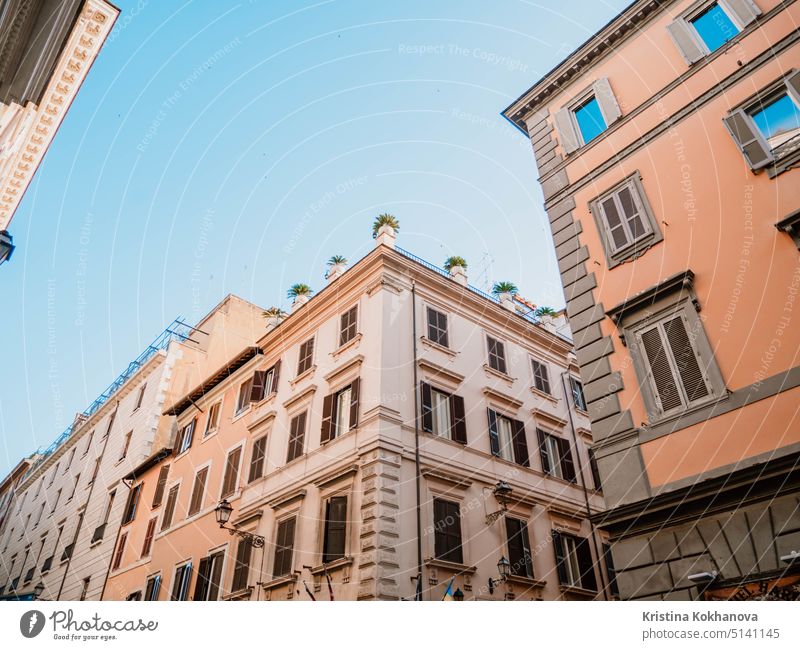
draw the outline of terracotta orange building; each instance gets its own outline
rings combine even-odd
[[[634,599],[743,598],[797,598],[800,543],[800,390],[798,294],[800,290],[800,31],[800,6],[776,0],[636,0],[503,112],[531,140],[555,247],[591,419],[596,459],[608,509],[595,520],[610,533],[621,596]]]

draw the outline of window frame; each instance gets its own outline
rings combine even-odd
[[[357,337],[358,333],[359,312],[358,303],[341,313],[339,321],[339,328],[338,347],[342,347],[349,343]],[[355,313],[355,317],[350,320],[350,315]],[[347,318],[347,325],[345,325],[345,318]]]
[[[585,414],[588,413],[588,406],[586,402],[585,394],[583,384],[581,380],[570,373],[569,378],[569,382],[572,400],[575,409]],[[580,400],[578,397],[579,394]]]
[[[350,537],[349,530],[351,499],[348,498],[347,492],[338,492],[326,496],[322,501],[322,542],[320,551],[322,564],[326,564],[347,557],[348,544]],[[341,550],[340,554],[335,548],[332,552],[329,547],[331,541],[329,537],[332,531],[332,522],[341,528],[342,533]],[[332,504],[334,499],[344,500],[344,521],[338,521],[333,522],[330,518],[331,516]]]
[[[217,432],[219,425],[223,404],[224,398],[217,399],[208,408],[208,415],[206,421],[206,425],[203,436],[205,438]],[[213,426],[212,426],[212,415],[216,415]]]
[[[312,370],[314,366],[315,340],[315,336],[312,336],[300,343],[298,350],[298,359],[296,377],[299,377]],[[304,354],[304,350],[307,346],[311,346],[307,354]]]
[[[234,413],[234,417],[237,417],[243,414],[249,410],[251,405],[250,396],[253,383],[253,375],[250,375],[247,379],[243,380],[239,385],[237,393],[236,403]]]
[[[503,375],[509,376],[508,369],[507,346],[505,341],[492,335],[493,334],[485,333],[486,356],[488,368]],[[503,369],[495,368],[492,364],[492,359],[493,355],[492,350],[492,341],[499,345],[502,350],[502,356],[498,356],[495,351],[494,357],[500,359],[502,362]]]
[[[448,314],[442,310],[436,307],[430,305],[426,305],[426,338],[433,343],[445,348],[450,349],[449,342],[450,320]],[[432,312],[437,316],[437,320],[444,319],[444,328],[440,327],[438,323],[433,323],[431,319]],[[434,334],[432,337],[432,329]],[[441,341],[444,337],[444,342]]]
[[[505,516],[505,537],[507,556],[511,565],[510,567],[511,575],[518,577],[534,579],[533,562],[533,555],[530,542],[529,523],[526,519],[512,514]],[[519,526],[518,533],[523,554],[522,565],[524,568],[524,573],[515,572],[515,563],[512,551],[512,541],[510,538],[508,527],[510,521],[516,522]]]
[[[174,602],[187,601],[192,578],[192,561],[188,560],[180,563],[175,566],[171,587],[169,593],[169,600]],[[176,587],[178,591],[176,599]],[[178,574],[180,571],[180,579]]]
[[[459,564],[464,564],[464,533],[461,515],[461,503],[451,498],[445,498],[435,494],[431,500],[432,516],[432,527],[434,535],[433,546],[433,557],[437,560]],[[443,532],[443,528],[437,524],[437,503],[446,504],[446,509],[455,506],[454,526],[457,526],[458,545],[451,547],[445,538],[457,536],[455,532]],[[445,520],[449,519],[452,513],[447,513]],[[443,543],[446,547],[439,547]]]
[[[291,512],[276,520],[275,529],[275,534],[274,551],[272,561],[272,575],[273,579],[280,578],[289,575],[293,572],[293,566],[297,533],[298,514],[295,512]],[[291,547],[279,542],[280,538],[281,526],[288,525],[291,520],[293,522]],[[283,560],[285,556],[281,556],[281,565],[278,564],[279,553],[285,553],[289,551],[289,557],[288,561]],[[286,571],[283,570],[283,564],[287,564]],[[280,568],[281,572],[277,573]]]
[[[742,25],[738,15],[730,8],[724,0],[705,0],[699,5],[691,7],[688,11],[681,15],[680,19],[684,21],[695,38],[696,42],[704,53],[706,57],[727,47],[729,43],[737,37],[745,29],[746,25]],[[715,49],[711,50],[697,28],[694,23],[700,16],[710,11],[713,5],[717,5],[727,17],[738,31]]]
[[[239,441],[227,450],[226,449],[224,464],[222,468],[222,477],[220,485],[220,489],[219,500],[235,495],[238,490],[241,489],[241,473],[244,455],[245,441]],[[226,483],[231,456],[238,451],[238,458],[235,465],[235,474],[231,491],[226,491]]]
[[[550,381],[550,371],[549,364],[545,361],[537,357],[531,356],[531,365],[533,384],[533,388],[539,392],[547,395],[552,396],[552,387]],[[537,375],[537,366],[543,371],[544,377],[538,377]],[[537,384],[537,379],[541,379],[544,385],[541,389]]]
[[[593,217],[604,251],[608,268],[611,269],[627,261],[638,258],[653,246],[663,241],[664,237],[654,213],[646,195],[642,181],[641,174],[638,170],[627,176],[595,198],[589,201],[588,208]],[[602,204],[613,196],[615,204],[619,209],[621,203],[618,197],[619,193],[626,188],[630,191],[632,197],[638,208],[641,222],[648,232],[636,239],[631,236],[625,245],[617,247],[611,236],[611,229]],[[619,211],[626,237],[630,234],[628,222],[624,215],[624,211]]]

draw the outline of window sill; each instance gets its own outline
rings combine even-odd
[[[314,576],[324,574],[326,570],[331,571],[352,565],[354,561],[354,558],[350,556],[346,556],[330,562],[326,564],[321,564],[310,569],[310,573]]]
[[[246,588],[232,592],[224,596],[223,596],[222,600],[227,601],[245,600],[250,598],[252,591],[252,587],[246,587]]]
[[[800,144],[777,153],[773,162],[766,167],[767,174],[770,179],[774,178],[780,174],[793,168],[800,159]]]
[[[510,386],[512,386],[516,378],[513,377],[507,374],[492,368],[487,364],[483,364],[483,368],[485,372],[488,376],[498,378],[506,382]]]
[[[559,399],[550,394],[540,390],[532,386],[530,389],[533,395],[546,399],[552,403],[557,404]]]
[[[219,431],[218,427],[211,430],[205,432],[201,441],[201,445],[204,442],[208,439],[212,437]]]
[[[427,558],[424,562],[427,567],[435,568],[444,570],[451,571],[458,575],[463,574],[467,574],[471,575],[477,573],[477,567],[454,562],[447,561],[434,558]]]
[[[287,575],[277,577],[269,581],[261,583],[258,583],[261,588],[265,590],[269,590],[280,587],[296,583],[298,578],[298,574],[294,572]]]
[[[682,418],[692,414],[695,412],[704,410],[726,401],[729,397],[728,391],[720,397],[712,396],[712,398],[699,402],[684,410],[659,418],[651,419],[651,421],[643,425],[643,429],[661,428],[677,422]]]
[[[250,412],[252,404],[248,404],[246,407],[234,414],[231,420],[231,424],[232,423],[240,419],[248,413]]]
[[[575,410],[578,414],[588,418],[589,414],[588,410],[580,408],[576,406],[575,405]]]
[[[289,382],[291,387],[293,388],[304,380],[311,377],[315,373],[317,366],[313,364],[312,366],[297,376]]]
[[[592,590],[581,587],[568,585],[560,585],[560,590],[562,594],[572,595],[592,598],[596,597],[598,592],[596,590]]]
[[[363,336],[360,332],[351,339],[345,343],[340,345],[339,347],[330,353],[330,354],[334,360],[338,360],[341,355],[350,350],[358,347]]]
[[[103,540],[103,538],[97,540],[89,545],[89,548],[92,549],[102,544]]]
[[[420,338],[421,343],[427,347],[444,353],[452,357],[458,356],[458,351],[452,349],[434,341],[422,335]]]

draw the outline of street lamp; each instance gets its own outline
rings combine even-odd
[[[497,482],[492,491],[500,507],[500,509],[486,516],[486,525],[491,525],[507,512],[508,506],[513,490],[507,482],[501,480]]]
[[[501,557],[497,564],[497,567],[499,578],[494,578],[490,577],[488,581],[489,593],[493,594],[496,587],[503,583],[507,582],[511,572],[511,565],[509,560],[502,556]]]
[[[13,237],[5,229],[0,232],[0,265],[10,259],[15,248],[13,244]]]
[[[33,591],[34,595],[34,600],[38,600],[41,596],[45,588],[43,583],[42,582],[38,582],[35,586]]]
[[[464,600],[464,594],[461,590],[460,588],[457,588],[453,594],[453,598],[455,602],[456,601],[460,602]]]
[[[223,499],[214,510],[217,522],[221,529],[228,530],[231,536],[236,535],[247,542],[255,548],[260,548],[264,546],[266,539],[262,536],[240,530],[235,527],[230,527],[226,526],[232,515],[233,508],[227,499]]]

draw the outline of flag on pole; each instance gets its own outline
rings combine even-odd
[[[315,597],[309,588],[305,580],[303,580],[303,584],[306,592],[308,594],[312,601],[316,601]]]
[[[452,601],[454,600],[453,596],[452,587],[454,581],[454,577],[449,581],[441,601]]]
[[[331,580],[327,570],[325,570],[325,576],[326,578],[329,591],[330,601],[334,601],[335,600]]]

